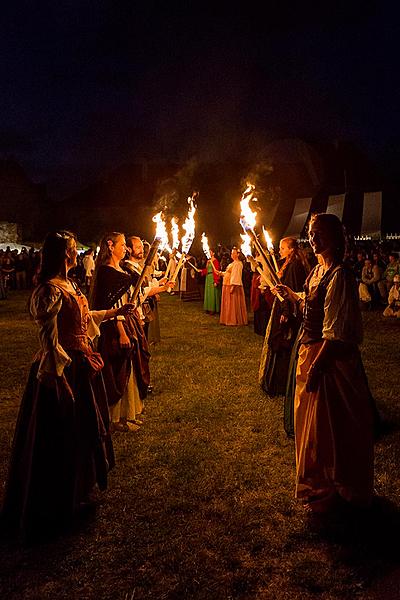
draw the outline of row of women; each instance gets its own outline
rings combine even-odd
[[[76,239],[72,232],[60,231],[47,235],[43,246],[40,270],[37,277],[37,286],[30,297],[29,310],[39,329],[40,349],[33,362],[21,403],[15,431],[2,515],[2,527],[11,533],[18,533],[29,539],[55,534],[69,527],[90,505],[96,484],[100,490],[106,489],[108,473],[115,463],[111,435],[112,429],[127,431],[137,428],[150,381],[148,345],[143,324],[144,318],[142,311],[144,296],[166,290],[168,283],[149,285],[146,293],[141,287],[139,309],[130,301],[140,274],[135,258],[143,258],[143,247],[139,238],[131,238],[131,246],[139,246],[132,253],[132,260],[123,263],[127,250],[124,234],[114,233],[105,236],[100,245],[91,293],[92,311],[86,298],[68,276],[68,271],[76,265],[77,254]],[[96,349],[92,343],[95,338],[100,340]]]

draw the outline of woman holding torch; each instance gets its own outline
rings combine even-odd
[[[232,262],[227,266],[226,271],[216,271],[218,275],[223,276],[222,297],[221,304],[220,323],[229,326],[238,326],[247,325],[248,321],[246,304],[242,280],[243,264],[239,257],[239,250],[233,246],[231,253]]]
[[[297,306],[288,299],[280,302],[275,298],[267,329],[260,361],[259,376],[259,382],[265,393],[269,396],[284,395],[286,390],[291,349],[296,338],[302,319]],[[283,260],[277,274],[281,282],[296,292],[302,291],[305,280],[310,269],[306,260],[301,251],[295,238],[288,237],[281,240],[279,246],[280,255]]]
[[[341,221],[334,214],[317,214],[311,218],[309,226],[309,240],[319,262],[309,275],[305,284],[305,292],[298,294],[285,285],[276,285],[276,290],[298,305],[303,314],[303,328],[297,368],[295,398],[296,497],[304,501],[306,509],[315,512],[328,512],[339,499],[357,506],[368,506],[372,500],[373,488],[373,461],[374,405],[369,389],[358,346],[362,339],[362,324],[355,277],[343,264],[345,240]]]
[[[15,431],[10,467],[2,515],[4,526],[31,539],[58,533],[71,524],[74,517],[90,500],[91,492],[96,483],[101,490],[107,488],[107,472],[115,464],[109,430],[108,406],[102,375],[103,360],[93,349],[92,340],[99,333],[98,325],[108,319],[113,319],[132,310],[132,305],[100,311],[89,311],[87,299],[67,275],[76,264],[77,252],[75,235],[66,231],[58,231],[47,234],[42,250],[40,271],[37,276],[37,285],[29,300],[29,310],[39,329],[41,348],[34,359],[21,403]]]
[[[206,263],[206,267],[201,270],[201,275],[205,276],[204,302],[203,307],[205,312],[211,314],[215,314],[220,312],[221,300],[220,277],[219,273],[220,265],[213,248],[209,248],[209,252],[210,256]]]
[[[104,370],[105,382],[109,400],[112,429],[116,431],[135,431],[141,423],[139,419],[150,381],[149,362],[150,355],[142,321],[135,310],[135,313],[116,318],[102,325],[99,343],[99,350],[105,363]],[[131,292],[136,280],[131,273],[124,269],[121,265],[127,251],[125,236],[118,232],[111,232],[102,238],[93,279],[91,294],[91,303],[94,308],[101,309],[123,306],[130,301]]]

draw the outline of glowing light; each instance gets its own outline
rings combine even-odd
[[[207,258],[210,259],[211,257],[209,245],[207,237],[204,231],[201,238],[202,246],[203,250]]]
[[[241,251],[246,257],[248,256],[252,256],[251,244],[251,240],[250,236],[246,233],[244,234],[240,234],[241,238],[242,238]]]
[[[172,245],[172,249],[178,249],[180,244],[179,233],[178,219],[176,217],[172,217],[171,222],[171,227]]]
[[[189,207],[187,216],[182,226],[185,231],[185,233],[181,240],[182,246],[182,252],[184,255],[188,253],[192,244],[195,234],[195,223],[194,216],[196,211],[196,207],[193,200],[194,194],[193,197],[189,197],[188,200]]]
[[[153,216],[152,221],[156,223],[156,229],[155,238],[160,239],[159,252],[165,251],[164,250],[169,248],[169,244],[168,235],[163,217],[162,211]]]
[[[243,193],[240,201],[241,211],[240,223],[245,231],[249,229],[254,230],[256,223],[256,212],[251,210],[250,205],[251,200],[256,203],[257,199],[254,195],[255,186],[253,184],[247,183],[247,187]]]

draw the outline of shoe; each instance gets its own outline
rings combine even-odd
[[[153,392],[153,387],[152,385],[148,385],[147,389],[147,393],[150,394]]]
[[[129,419],[127,422],[132,424],[140,426],[143,425],[143,421],[138,419]]]
[[[140,429],[139,425],[129,422],[115,422],[117,423],[112,423],[110,429],[112,433],[117,431],[122,432],[132,432],[137,431]]]

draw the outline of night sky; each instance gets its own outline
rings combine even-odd
[[[96,176],[123,163],[138,160],[187,160],[191,155],[203,160],[253,159],[271,139],[297,136],[312,140],[352,140],[373,157],[378,157],[400,140],[399,23],[394,9],[384,2],[320,3],[324,6],[314,9],[295,3],[285,9],[282,2],[263,2],[265,14],[249,7],[251,3],[241,3],[242,8],[208,8],[204,2],[198,10],[195,3],[182,3],[181,11],[171,2],[101,2],[53,0],[49,2],[20,2],[3,10],[1,41],[1,97],[0,156],[16,156],[36,181]]]

